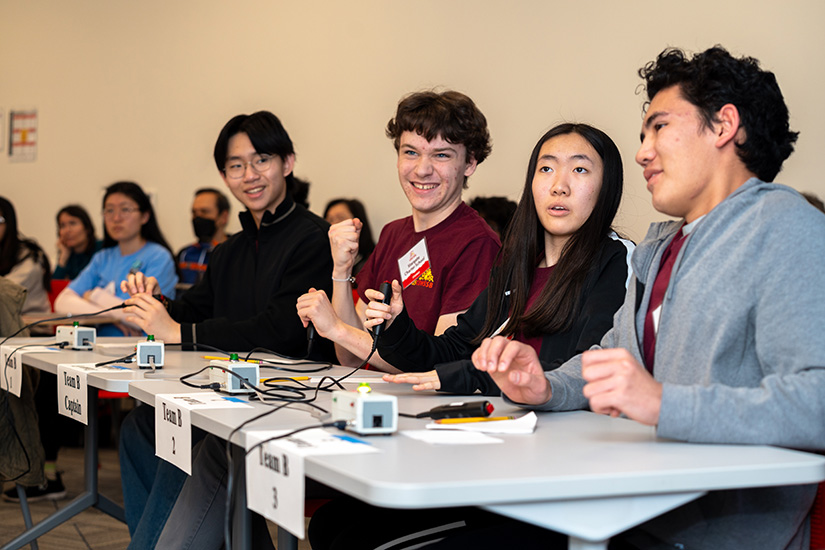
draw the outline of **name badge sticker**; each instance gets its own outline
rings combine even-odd
[[[190,410],[185,406],[168,394],[158,394],[155,399],[156,455],[179,468],[191,476],[192,466],[192,456]]]
[[[398,263],[401,276],[403,289],[409,287],[413,282],[430,269],[430,262],[426,242],[426,237],[424,237],[403,256],[398,259]]]

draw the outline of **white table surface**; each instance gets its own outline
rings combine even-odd
[[[565,413],[540,413],[535,434],[498,436],[504,444],[439,446],[420,442],[399,434],[363,438],[383,452],[373,454],[307,457],[306,475],[373,505],[401,508],[473,505],[564,532],[583,541],[597,541],[596,549],[613,535],[713,490],[820,482],[825,478],[825,457],[767,446],[697,445],[656,438],[654,429],[626,419],[617,419],[582,411]],[[136,370],[122,373],[88,374],[89,385],[112,391],[127,391],[138,399],[153,405],[158,393],[188,393],[197,391],[171,379],[145,379],[145,371]],[[225,439],[239,423],[262,412],[267,407],[257,402],[254,409],[192,410],[192,424]],[[415,413],[464,398],[414,392],[407,386],[376,383],[372,389],[398,395],[400,412]],[[300,427],[320,422],[307,406],[291,406],[253,424],[247,429],[279,429]],[[88,363],[114,358],[96,353],[65,350],[58,353],[28,354],[25,362],[55,373],[57,363]],[[165,367],[157,374],[174,378],[207,365],[202,352],[180,352],[167,347]],[[427,420],[399,418],[399,430],[422,429]],[[522,410],[507,405],[495,397],[496,415],[525,414]],[[329,410],[330,394],[320,394],[317,404]],[[242,430],[232,441],[243,447],[246,435]],[[350,369],[335,368],[332,373],[339,375]],[[276,375],[267,369],[266,376]]]
[[[538,427],[533,435],[494,436],[504,440],[504,444],[442,446],[427,444],[401,435],[361,437],[383,452],[371,454],[310,456],[306,460],[306,475],[371,504],[395,508],[477,505],[498,513],[564,532],[583,541],[598,541],[597,548],[614,535],[713,490],[809,483],[825,480],[825,457],[767,446],[697,445],[656,438],[654,429],[629,420],[580,411],[563,413],[539,413]],[[225,439],[238,423],[261,412],[257,410],[192,410],[192,423]],[[400,412],[415,413],[456,400],[455,396],[418,395],[406,386],[374,383],[373,390],[397,394]],[[249,429],[295,428],[320,421],[307,412],[285,409],[252,424]],[[187,390],[174,382],[139,381],[132,384],[131,394],[153,404],[155,394]],[[520,415],[526,413],[494,397],[495,415]],[[427,420],[399,418],[399,430],[422,429]],[[318,398],[321,406],[329,405],[329,395]],[[243,431],[232,441],[244,445]]]

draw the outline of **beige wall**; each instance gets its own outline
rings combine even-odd
[[[696,51],[720,42],[734,53],[758,57],[765,68],[775,71],[792,113],[791,126],[801,132],[798,147],[777,180],[825,196],[825,186],[815,159],[825,150],[825,35],[825,4],[822,0],[778,1],[561,1],[421,0],[412,3],[387,0],[354,1],[190,0],[183,1],[3,0],[0,4],[0,110],[35,108],[39,111],[39,151],[35,163],[9,163],[6,143],[0,158],[0,193],[10,198],[18,209],[22,230],[54,254],[56,210],[74,200],[88,207],[100,229],[101,188],[118,179],[133,179],[154,193],[162,229],[175,249],[192,239],[188,211],[193,190],[206,185],[223,186],[210,156],[219,128],[234,114],[268,108],[280,116],[297,146],[296,174],[311,181],[311,208],[319,213],[328,199],[338,196],[361,197],[376,228],[410,211],[397,182],[394,150],[382,132],[400,97],[410,91],[437,86],[459,89],[472,96],[488,118],[494,142],[493,153],[471,179],[467,196],[496,194],[518,199],[530,150],[543,131],[562,120],[587,121],[608,132],[619,145],[625,160],[626,192],[617,226],[637,241],[650,221],[662,218],[651,208],[640,170],[633,162],[641,120],[636,69],[669,44]]]

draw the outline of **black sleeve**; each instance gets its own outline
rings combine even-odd
[[[484,395],[495,396],[500,395],[500,390],[490,375],[475,368],[470,359],[436,365],[435,369],[438,374],[441,387],[439,391],[464,395],[469,395],[478,392]]]
[[[169,302],[167,309],[174,320],[179,323],[196,323],[212,317],[213,297],[214,295],[209,264],[207,264],[207,269],[203,278],[197,283],[185,291],[178,299]]]
[[[436,364],[469,358],[475,348],[471,342],[481,330],[486,315],[487,299],[487,292],[486,288],[475,300],[468,310],[457,317],[457,325],[449,328],[441,335],[436,337],[418,329],[405,311],[398,315],[389,328],[380,336],[377,348],[382,358],[398,369],[407,372],[422,372],[432,370]]]
[[[332,260],[328,241],[323,231],[313,231],[297,239],[287,253],[277,259],[284,267],[282,277],[270,296],[265,310],[248,318],[233,322],[226,318],[206,318],[194,326],[181,324],[182,342],[205,342],[225,350],[247,350],[256,347],[264,347],[294,357],[304,357],[307,347],[307,333],[296,312],[296,299],[311,287],[331,293]],[[199,290],[200,283],[184,295],[185,300],[193,290]],[[192,298],[200,298],[199,293]]]
[[[554,370],[571,358],[589,349],[600,342],[605,333],[613,326],[613,317],[624,301],[628,271],[627,250],[624,245],[611,239],[601,252],[599,267],[588,279],[583,290],[583,302],[580,312],[571,329],[559,334],[545,336],[542,345],[540,359],[545,371]]]
[[[539,358],[545,371],[553,370],[571,358],[600,342],[603,336],[613,326],[613,316],[624,301],[628,269],[626,248],[620,242],[610,239],[600,253],[598,269],[588,276],[583,289],[583,302],[580,312],[571,328],[563,332],[545,335],[543,339]],[[441,384],[441,391],[466,395],[479,392],[484,395],[500,395],[500,390],[490,376],[485,372],[477,370],[469,360],[446,363],[436,366]]]

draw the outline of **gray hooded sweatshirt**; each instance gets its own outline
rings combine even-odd
[[[664,385],[657,436],[698,443],[755,444],[821,451],[825,450],[825,221],[825,216],[790,188],[751,178],[697,223],[677,257],[662,307],[656,344],[654,377]],[[724,549],[730,548],[805,549],[809,546],[809,510],[816,492],[816,485],[718,491],[642,525],[641,529],[666,542],[661,547]],[[626,348],[644,365],[641,343],[650,295],[663,252],[682,222],[653,223],[644,241],[636,248],[632,261],[634,275],[624,303],[614,317],[614,325],[596,348]],[[581,355],[546,375],[552,386],[552,400],[536,408],[543,410],[575,410],[589,407],[582,393]]]

